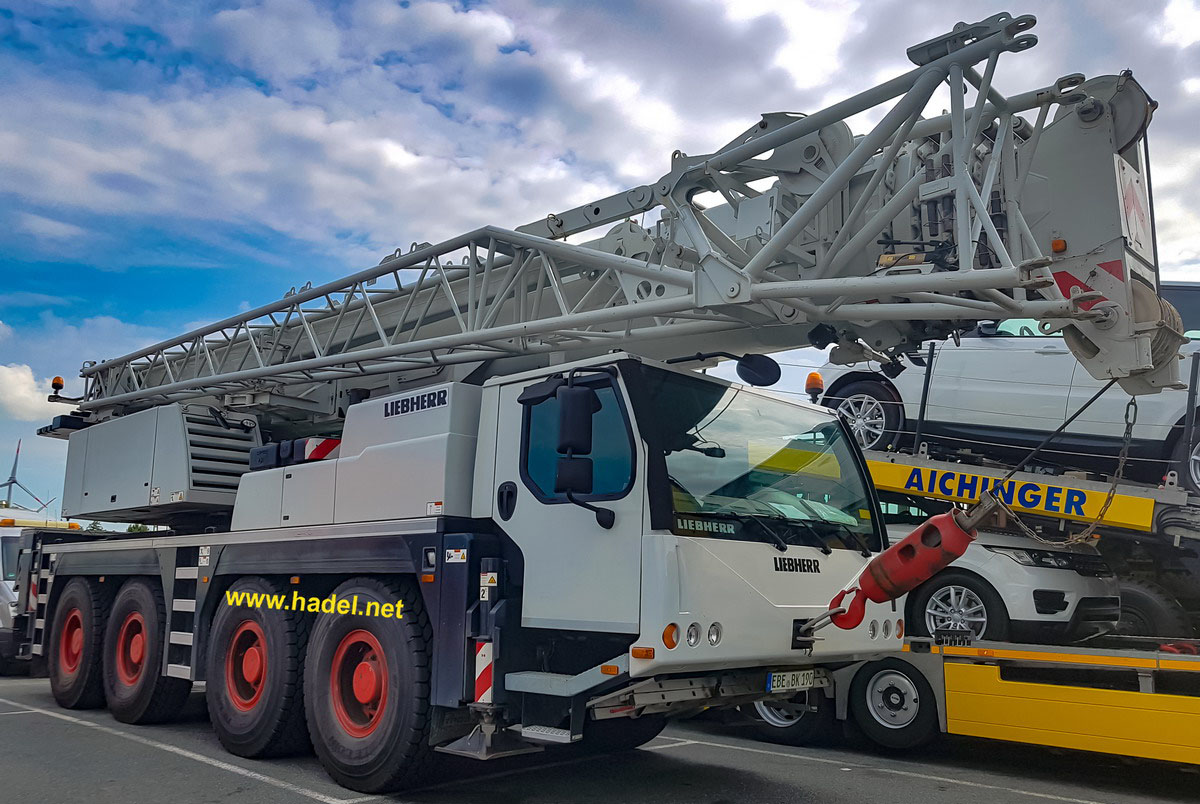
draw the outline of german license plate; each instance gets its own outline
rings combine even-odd
[[[776,672],[768,673],[766,683],[766,692],[795,691],[810,689],[815,685],[815,671],[811,669],[803,670]]]

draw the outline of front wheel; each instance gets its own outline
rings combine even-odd
[[[882,747],[897,750],[908,750],[920,747],[932,741],[940,733],[936,701],[931,687],[917,669],[905,662],[895,659],[885,659],[864,665],[857,674],[851,686],[849,708],[855,722],[868,739]]]
[[[798,746],[824,745],[834,741],[839,731],[833,701],[820,690],[810,690],[791,699],[781,700],[758,701],[754,703],[754,711],[760,721],[756,730],[758,735],[769,741]]]
[[[974,575],[950,569],[939,573],[915,592],[911,599],[909,622],[913,636],[933,636],[938,630],[969,630],[975,639],[1002,641],[1009,639],[1010,621],[1004,602],[991,586]]]

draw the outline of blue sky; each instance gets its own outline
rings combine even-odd
[[[62,374],[76,391],[79,363],[110,357],[283,295],[290,288],[356,270],[413,241],[435,241],[485,223],[513,226],[662,175],[672,150],[703,151],[725,142],[768,110],[811,111],[906,69],[904,47],[1001,10],[1024,12],[1016,3],[873,0],[869,2],[714,0],[576,2],[335,0],[0,2],[0,334],[0,467],[19,438],[25,438],[23,478],[40,495],[59,495],[65,444],[32,436],[58,409],[42,401],[50,376]],[[1192,143],[1200,122],[1200,11],[1193,0],[1132,3],[1102,1],[1027,3],[1039,17],[1040,46],[1001,63],[999,86],[1010,92],[1040,87],[1067,73],[1103,74],[1130,67],[1161,105],[1152,130],[1160,247],[1168,277],[1200,279],[1200,222],[1190,190],[1200,183],[1200,151]]]

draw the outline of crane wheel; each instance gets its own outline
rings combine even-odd
[[[77,577],[69,580],[59,596],[48,641],[47,667],[52,693],[60,706],[70,709],[98,708],[104,705],[105,699],[101,662],[105,623],[106,600],[98,584],[87,578]]]
[[[174,717],[186,701],[191,688],[191,681],[162,675],[162,664],[166,635],[166,614],[163,596],[158,584],[150,580],[134,578],[125,582],[113,601],[106,628],[103,653],[104,687],[109,710],[118,721],[135,724],[163,722]]]
[[[415,583],[362,577],[346,581],[333,591],[339,601],[351,600],[359,614],[321,613],[315,619],[307,646],[304,694],[308,725],[314,748],[327,773],[340,785],[365,793],[382,793],[419,784],[432,768],[434,757],[429,741],[431,722],[430,687],[432,629]],[[378,615],[379,607],[404,601],[400,617]]]
[[[309,750],[310,744],[302,699],[305,650],[307,646],[310,620],[303,612],[269,608],[232,606],[221,604],[213,619],[209,634],[206,671],[206,700],[211,722],[224,748],[235,755],[251,758],[288,755]],[[232,585],[229,592],[271,596],[284,594],[276,584],[264,578],[253,577],[239,580]]]

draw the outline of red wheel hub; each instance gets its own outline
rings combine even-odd
[[[388,666],[382,646],[373,633],[360,629],[349,633],[342,639],[334,653],[331,669],[331,698],[335,715],[343,730],[352,737],[366,737],[378,727],[386,707],[388,688]]]
[[[265,685],[268,657],[265,633],[259,624],[252,620],[246,620],[238,626],[228,644],[225,659],[225,677],[227,693],[235,707],[242,711],[248,711],[254,708],[261,698]]]
[[[116,668],[118,680],[125,686],[134,687],[141,678],[146,664],[146,630],[145,621],[141,613],[134,611],[127,615],[119,630],[116,648]]]
[[[81,611],[77,608],[72,608],[67,614],[60,636],[59,654],[58,661],[60,671],[64,675],[74,675],[79,668],[82,656],[84,637]]]

